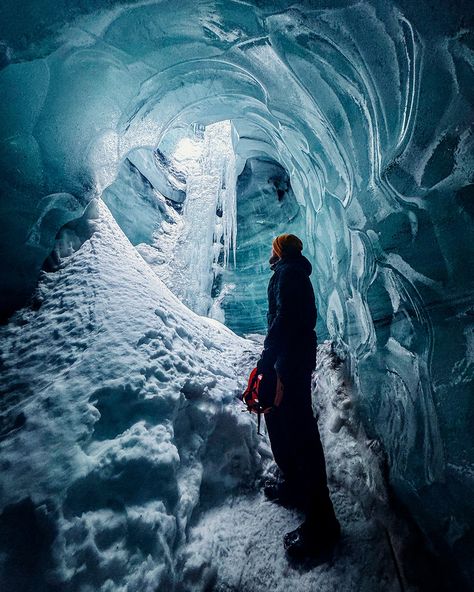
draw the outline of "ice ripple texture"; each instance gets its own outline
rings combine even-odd
[[[87,10],[70,3],[43,3],[40,20],[34,12],[20,21],[15,3],[6,3],[0,31],[3,68],[0,73],[2,200],[2,285],[5,311],[30,293],[60,228],[81,216],[88,203],[112,183],[124,158],[135,148],[153,147],[172,125],[231,119],[239,136],[235,149],[241,158],[270,155],[288,171],[295,196],[305,212],[304,236],[315,270],[320,315],[330,337],[351,360],[361,414],[370,435],[380,440],[388,456],[391,483],[431,541],[463,571],[471,558],[473,511],[473,450],[471,432],[473,377],[473,132],[473,34],[469,3],[444,4],[399,2],[230,2],[186,1],[130,4],[99,2]],[[174,451],[166,432],[159,433],[150,469],[172,472]],[[58,373],[82,346],[72,339],[57,356]],[[74,400],[74,413],[88,412]],[[74,514],[74,494],[68,504]]]

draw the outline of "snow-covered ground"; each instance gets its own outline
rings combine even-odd
[[[93,235],[53,273],[43,273],[34,307],[19,312],[1,332],[2,408],[0,440],[1,469],[0,486],[0,550],[2,590],[140,592],[181,590],[198,591],[330,590],[367,592],[400,590],[387,534],[377,518],[386,501],[377,465],[352,414],[342,366],[335,367],[329,344],[320,347],[314,394],[327,458],[331,490],[344,535],[333,563],[302,571],[291,567],[285,559],[281,540],[284,533],[296,526],[302,517],[264,501],[257,484],[271,465],[267,440],[257,435],[255,423],[236,399],[261,346],[237,336],[216,321],[195,315],[175,298],[125,237],[103,203],[98,203]]]
[[[216,592],[318,591],[323,592],[396,592],[412,588],[401,583],[403,576],[398,571],[391,547],[390,534],[387,528],[391,518],[380,514],[390,512],[377,458],[363,438],[363,430],[353,417],[344,367],[336,362],[328,341],[318,347],[318,362],[313,384],[314,411],[317,415],[326,456],[331,494],[342,529],[342,538],[330,562],[313,568],[309,565],[295,566],[287,562],[282,543],[283,535],[300,524],[303,517],[298,512],[285,509],[267,501],[262,492],[258,491],[247,495],[233,494],[202,514],[190,530],[189,539],[183,551],[183,591],[212,590]],[[271,472],[273,462],[265,468]]]

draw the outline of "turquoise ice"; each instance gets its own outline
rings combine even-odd
[[[341,1],[171,0],[128,3],[118,1],[17,3],[5,0],[0,21],[0,113],[1,237],[0,295],[3,318],[29,303],[41,275],[56,269],[92,235],[97,199],[102,199],[125,234],[154,271],[182,301],[199,314],[223,321],[240,336],[264,332],[268,249],[273,236],[288,229],[302,237],[306,253],[313,264],[320,340],[329,339],[350,370],[355,407],[369,438],[379,442],[385,454],[391,487],[434,548],[461,579],[472,578],[474,471],[472,408],[474,377],[474,279],[473,186],[474,44],[471,6],[466,2],[433,2]],[[184,137],[199,145],[217,122],[226,122],[226,159],[219,145],[220,194],[209,194],[206,211],[192,200],[192,179],[197,180],[217,153],[195,156],[201,171],[190,171],[172,156]],[[20,400],[24,388],[9,375],[8,389]],[[197,273],[188,285],[183,279],[191,268]]]

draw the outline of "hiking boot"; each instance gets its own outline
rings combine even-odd
[[[287,554],[290,559],[296,561],[310,560],[315,561],[319,564],[330,560],[335,547],[340,537],[340,524],[336,521],[335,525],[330,529],[326,529],[318,534],[312,533],[310,534],[304,524],[300,525],[297,529],[288,533],[284,536],[284,546]]]

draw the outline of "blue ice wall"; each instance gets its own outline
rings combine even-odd
[[[168,206],[180,209],[185,197],[185,184],[177,179],[173,182],[173,174],[166,162],[160,157],[158,152],[139,148],[131,152],[123,162],[113,183],[106,188],[101,197],[107,205],[116,220],[132,244],[147,243],[152,242],[153,235],[160,227],[163,221],[169,222]]]
[[[471,4],[463,1],[298,1],[246,2],[213,0],[151,3],[143,5],[98,0],[93,3],[52,2],[4,3],[0,29],[1,49],[0,94],[0,155],[2,180],[1,291],[5,314],[25,302],[61,227],[81,215],[87,202],[113,183],[126,156],[138,147],[154,149],[171,125],[232,119],[240,133],[235,147],[243,160],[265,154],[287,170],[295,198],[304,211],[304,238],[318,278],[318,306],[331,337],[351,362],[360,411],[370,434],[381,442],[387,454],[391,484],[435,548],[464,580],[472,577],[473,472],[472,411],[474,331],[473,316],[473,176],[474,42]]]
[[[271,273],[269,262],[272,241],[276,235],[286,232],[292,232],[298,235],[304,234],[304,209],[297,203],[286,171],[275,161],[255,157],[248,159],[237,183],[237,237],[236,266],[231,265],[223,274],[222,282],[233,286],[222,302],[226,324],[240,335],[266,332],[267,286]]]

